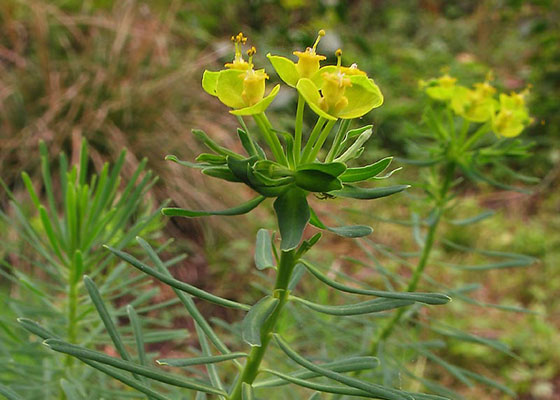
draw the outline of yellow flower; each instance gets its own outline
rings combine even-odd
[[[227,69],[219,71],[205,71],[203,75],[202,84],[204,90],[208,93],[219,98],[222,103],[235,110],[229,111],[235,115],[251,115],[263,113],[279,92],[279,85],[275,86],[268,96],[264,97],[265,91],[265,82],[268,76],[263,69],[255,70],[253,63],[253,57],[256,52],[255,47],[251,47],[248,51],[248,61],[245,61],[241,52],[242,45],[246,43],[247,39],[241,32],[237,35],[232,37],[235,47],[235,54],[233,62],[225,65]]]
[[[312,80],[307,78],[300,79],[297,85],[298,90],[312,110],[320,116],[329,120],[358,118],[373,109],[380,106],[383,102],[383,96],[377,85],[355,66],[347,67],[341,67],[341,59],[342,53],[339,48],[336,53],[338,60],[337,65],[320,68],[321,79]]]
[[[525,97],[529,90],[525,90],[524,92],[518,93],[513,93],[510,95],[500,94],[500,110],[492,117],[492,127],[495,133],[499,136],[509,138],[517,136],[532,122],[532,118],[529,115],[525,102]]]
[[[455,89],[457,88],[455,84],[457,79],[448,75],[449,74],[444,74],[444,75],[436,79],[426,82],[421,81],[421,87],[425,87],[425,90],[428,95],[435,100],[444,101],[450,100],[454,95]]]
[[[271,63],[281,79],[287,84],[292,87],[296,87],[299,80],[303,78],[308,78],[312,79],[316,75],[320,68],[320,61],[326,60],[326,57],[315,52],[320,39],[325,35],[325,30],[320,30],[313,46],[308,48],[304,51],[295,51],[292,53],[298,57],[298,62],[296,63],[287,58],[279,56],[267,55]]]
[[[453,96],[451,99],[451,107],[454,112],[469,121],[476,122],[485,122],[491,119],[498,105],[497,101],[492,97],[497,90],[487,82],[474,84],[475,88],[471,89],[461,86],[456,86],[453,92]]]
[[[226,63],[225,67],[229,69],[248,70],[250,66],[249,67],[249,63],[244,60],[242,53],[242,47],[247,41],[247,37],[244,36],[242,32],[237,35],[231,37],[231,41],[234,43],[235,49],[235,53],[234,60],[230,63]]]

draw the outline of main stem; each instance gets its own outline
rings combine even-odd
[[[282,252],[277,272],[275,285],[271,295],[279,299],[278,305],[261,329],[261,347],[253,346],[246,363],[229,397],[230,400],[242,400],[242,383],[252,384],[258,374],[260,365],[263,359],[269,344],[272,338],[272,334],[281,312],[288,300],[289,293],[288,286],[296,262],[295,249],[287,252]]]
[[[420,258],[410,281],[407,286],[406,291],[411,292],[415,291],[427,264],[434,244],[439,223],[447,202],[447,195],[452,183],[455,170],[455,163],[451,162],[446,165],[444,180],[440,189],[439,194],[435,208],[435,215],[429,227]],[[399,308],[398,310],[384,327],[371,344],[370,349],[370,354],[376,354],[380,342],[388,338],[405,313],[406,308]]]

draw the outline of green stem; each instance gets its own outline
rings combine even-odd
[[[264,114],[264,113],[252,115],[255,121],[259,127],[265,138],[276,160],[280,163],[286,166],[288,165],[287,159],[285,155],[281,144],[276,134],[272,129],[270,123]]]
[[[253,154],[258,154],[258,152],[255,146],[253,138],[252,138],[247,126],[245,122],[242,117],[243,116],[236,116],[238,121],[242,127],[249,137],[250,139],[250,143],[251,149]]]
[[[304,147],[302,156],[301,156],[300,160],[304,162],[308,157],[311,151],[312,151],[313,145],[316,141],[321,132],[321,130],[326,123],[327,119],[323,117],[319,117]]]
[[[415,291],[427,264],[435,241],[436,234],[442,214],[445,209],[448,199],[447,195],[451,187],[456,167],[454,163],[447,164],[443,183],[440,189],[439,196],[435,209],[435,216],[429,228],[422,251],[421,255],[412,277],[406,288],[407,293]],[[376,354],[380,342],[388,338],[405,313],[406,308],[400,308],[393,316],[372,342],[370,348],[370,354]]]
[[[351,121],[350,119],[344,119],[341,123],[333,141],[333,143],[325,159],[325,162],[328,163],[332,162],[339,152],[341,144],[348,129],[350,125]]]
[[[78,292],[78,282],[71,276],[68,288],[68,304],[67,317],[68,321],[67,330],[67,338],[68,342],[72,343],[76,343],[77,337],[77,323],[76,318],[77,314]],[[74,357],[68,355],[66,359],[66,366],[71,367],[74,361]]]
[[[302,160],[304,164],[305,163],[313,162],[317,156],[322,147],[326,140],[336,121],[337,120],[330,120],[325,126],[316,142],[308,156]]]
[[[470,126],[470,122],[468,120],[464,119],[463,119],[461,131],[459,141],[459,146],[460,146],[465,142],[468,132]]]
[[[296,115],[295,131],[294,148],[293,150],[294,156],[293,156],[296,166],[299,162],[301,153],[302,137],[303,121],[303,116],[305,105],[305,101],[302,95],[299,93]]]
[[[261,329],[261,340],[262,344],[260,347],[254,346],[252,348],[244,368],[231,393],[228,400],[242,400],[242,383],[252,384],[259,373],[259,368],[271,340],[273,331],[283,309],[288,300],[289,294],[288,286],[290,281],[293,270],[297,261],[295,249],[287,252],[282,252],[276,277],[276,282],[272,294],[279,299],[278,305]]]
[[[469,150],[471,146],[477,142],[480,138],[490,131],[491,125],[488,121],[487,123],[483,124],[463,145],[461,148],[461,152],[464,152]]]

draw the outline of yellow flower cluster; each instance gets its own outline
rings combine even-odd
[[[438,101],[446,102],[455,114],[471,122],[484,123],[490,121],[492,128],[496,135],[508,138],[518,136],[532,121],[528,111],[526,103],[527,89],[519,93],[512,92],[510,95],[499,93],[499,100],[495,97],[497,90],[489,82],[489,78],[484,82],[474,84],[473,88],[469,88],[457,84],[457,79],[445,73],[442,77],[419,83],[428,96]]]

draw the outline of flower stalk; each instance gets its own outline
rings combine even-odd
[[[272,334],[282,311],[288,301],[289,295],[288,286],[295,266],[297,262],[296,249],[289,251],[282,251],[276,277],[276,281],[273,289],[271,295],[279,299],[279,303],[275,309],[261,329],[261,346],[253,346],[246,363],[229,397],[230,400],[241,400],[243,383],[252,384],[259,373],[259,369],[267,350],[269,344],[272,338]]]

